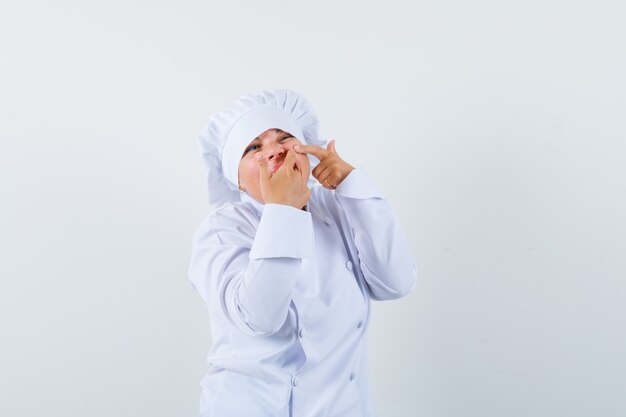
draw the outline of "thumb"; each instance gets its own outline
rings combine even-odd
[[[270,174],[268,169],[267,166],[267,161],[264,159],[262,154],[258,153],[255,156],[258,162],[259,166],[259,176],[261,180],[262,181],[267,180],[270,178]]]
[[[335,138],[328,143],[327,148],[328,150],[334,153],[336,152],[335,145],[336,143]]]

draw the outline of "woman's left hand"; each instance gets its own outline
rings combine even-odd
[[[294,150],[299,153],[307,154],[309,153],[315,156],[320,162],[312,171],[313,176],[326,188],[334,191],[339,185],[348,175],[355,168],[340,158],[335,149],[335,140],[333,139],[328,144],[326,149],[314,144],[308,145],[298,145],[294,146]]]

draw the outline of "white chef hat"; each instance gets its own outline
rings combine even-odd
[[[213,114],[198,136],[203,160],[207,172],[209,203],[215,205],[240,200],[240,192],[238,188],[238,170],[239,162],[246,146],[256,137],[268,129],[277,128],[289,133],[305,144],[316,144],[325,148],[325,142],[319,139],[319,122],[312,106],[304,97],[293,91],[284,89],[265,90],[256,96],[243,95],[230,104],[225,110]],[[311,169],[318,161],[310,153]],[[308,186],[313,186],[315,181],[311,174]]]

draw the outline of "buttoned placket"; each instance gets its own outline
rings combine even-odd
[[[259,202],[244,192],[242,196],[242,201],[247,201],[251,203],[260,214],[261,214],[265,205]],[[293,398],[293,392],[297,387],[300,381],[298,375],[291,375],[291,382],[292,392],[290,396],[290,407],[291,409]],[[305,335],[305,330],[299,321],[296,334],[299,339],[301,344]],[[320,217],[328,227],[332,227],[333,223],[330,216],[326,215],[325,213],[321,213]],[[353,271],[354,267],[353,262],[349,259],[345,262],[345,266],[348,271]],[[356,371],[352,371],[348,376],[348,381],[353,382],[357,377]],[[364,325],[364,320],[360,320],[356,326],[356,331],[361,331]],[[304,210],[309,211],[309,203],[304,208]]]

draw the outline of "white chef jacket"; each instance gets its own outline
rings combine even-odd
[[[333,192],[318,185],[312,188],[308,204],[302,209],[280,204],[261,204],[243,192],[241,202],[225,204],[206,217],[195,232],[189,272],[190,281],[208,306],[213,343],[207,358],[211,366],[201,382],[200,417],[375,417],[367,373],[367,334],[371,300],[389,300],[403,297],[414,289],[416,282],[416,265],[395,214],[364,168],[354,168]]]

